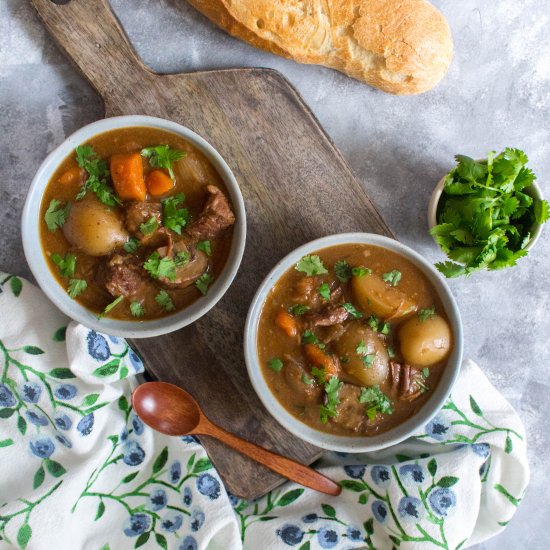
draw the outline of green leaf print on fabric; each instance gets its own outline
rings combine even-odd
[[[67,326],[62,326],[55,331],[52,338],[54,342],[64,342],[66,338],[66,334]]]
[[[494,489],[503,495],[512,504],[517,507],[521,501],[523,497],[517,498],[510,494],[509,491],[500,484],[494,484]]]
[[[3,279],[0,283],[0,292],[2,292],[4,287],[8,282],[12,293],[15,297],[19,297],[21,293],[23,286],[22,280],[15,276],[9,275]]]

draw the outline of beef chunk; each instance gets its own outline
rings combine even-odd
[[[350,384],[344,383],[339,393],[340,402],[337,407],[337,415],[330,420],[347,429],[357,432],[363,432],[370,427],[374,427],[384,418],[379,412],[372,421],[365,415],[365,405],[358,402],[361,392],[360,387]]]
[[[186,230],[188,234],[196,240],[207,239],[211,239],[215,237],[224,230],[233,225],[235,221],[235,217],[228,200],[224,193],[217,187],[213,185],[208,185],[207,189],[209,196],[203,210],[196,220],[191,223]]]
[[[314,326],[330,326],[339,325],[348,319],[350,315],[348,311],[342,306],[330,306],[319,313],[310,314],[307,318],[310,323]]]
[[[140,237],[142,236],[140,229],[140,225],[146,223],[153,215],[157,220],[159,227],[162,221],[162,208],[160,202],[133,202],[125,207],[125,223],[129,232]]]
[[[390,364],[390,377],[392,392],[404,400],[411,401],[415,399],[421,395],[423,391],[422,375],[420,370],[412,367],[407,364],[403,364],[393,361]]]
[[[285,362],[283,372],[286,380],[292,389],[306,402],[312,402],[316,400],[321,396],[322,390],[312,376],[308,374],[303,365],[289,354],[284,355]],[[308,385],[304,382],[304,378],[312,382]]]
[[[122,296],[127,297],[133,297],[144,293],[148,284],[148,278],[146,273],[143,269],[139,260],[135,256],[129,255],[122,255],[116,254],[108,261],[100,266],[96,274],[96,281],[102,286],[114,297]]]

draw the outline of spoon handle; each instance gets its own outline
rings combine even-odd
[[[284,457],[243,439],[214,424],[207,419],[203,419],[198,429],[194,430],[194,433],[211,436],[218,439],[239,452],[262,464],[268,468],[293,481],[307,487],[329,495],[336,496],[341,493],[341,487],[335,482],[311,468],[289,458]]]

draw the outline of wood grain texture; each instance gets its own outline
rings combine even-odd
[[[246,372],[242,346],[244,321],[251,298],[262,279],[280,258],[298,246],[312,239],[337,232],[362,231],[392,235],[347,164],[296,91],[280,73],[266,69],[240,69],[173,75],[158,75],[150,71],[137,57],[105,0],[73,0],[65,5],[55,5],[49,0],[31,0],[42,20],[55,39],[104,99],[106,115],[141,114],[163,117],[185,125],[204,137],[219,151],[235,174],[246,204],[248,229],[246,248],[240,270],[231,288],[214,309],[193,325],[166,336],[133,342],[134,347],[141,353],[150,372],[159,379],[181,385],[196,398],[209,418],[221,426],[267,448],[305,463],[310,463],[321,455],[321,450],[294,437],[280,426],[263,407],[253,390]],[[230,492],[245,498],[258,497],[282,482],[282,478],[205,435],[201,440]]]

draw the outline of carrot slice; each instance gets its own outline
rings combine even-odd
[[[295,337],[298,333],[298,328],[296,320],[293,316],[284,310],[280,310],[275,319],[275,322],[278,327],[290,337]]]
[[[82,175],[81,170],[78,166],[73,166],[67,170],[59,177],[58,181],[63,185],[71,185],[76,183],[80,183],[82,179]]]
[[[326,380],[333,376],[338,376],[339,372],[339,368],[335,359],[326,353],[314,344],[304,344],[304,351],[307,358],[312,365],[318,368],[320,367],[325,369],[326,375]]]
[[[156,197],[163,195],[172,190],[174,186],[174,182],[164,171],[160,170],[152,170],[146,177],[146,183],[147,189],[150,195]]]
[[[133,200],[144,201],[146,197],[146,189],[143,172],[143,162],[140,153],[134,152],[135,153],[119,154],[112,155],[110,162],[111,175],[115,190],[119,197],[124,200]]]

